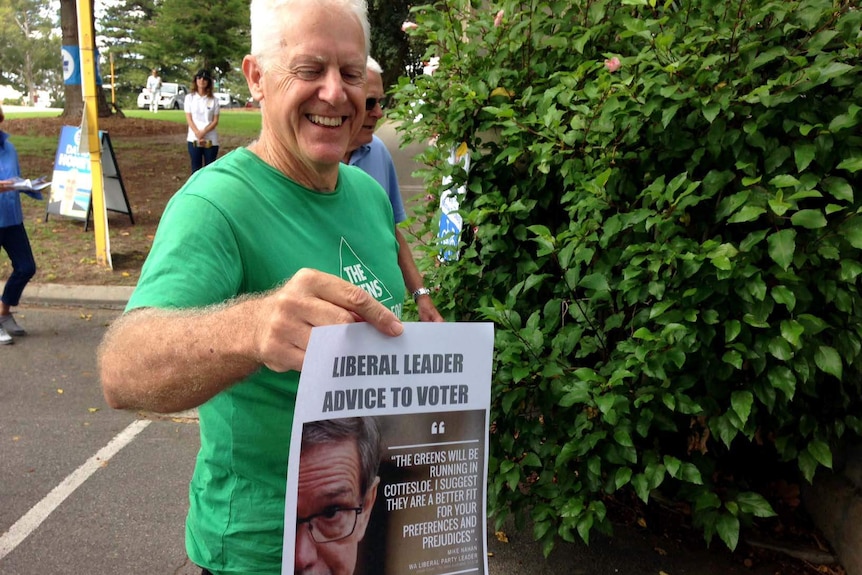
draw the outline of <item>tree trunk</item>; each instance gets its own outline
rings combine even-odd
[[[62,41],[62,46],[79,46],[77,9],[75,0],[61,0],[60,6]],[[64,85],[65,106],[61,117],[76,121],[82,118],[84,106],[82,89],[82,85]],[[103,90],[97,87],[98,117],[110,117],[113,113],[112,107],[108,102]],[[94,21],[88,24],[94,29]],[[92,9],[94,0],[90,0]]]

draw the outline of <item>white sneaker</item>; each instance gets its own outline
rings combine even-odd
[[[12,338],[1,325],[0,328],[0,345],[6,345],[14,343]]]
[[[6,331],[8,335],[17,336],[25,336],[27,333],[16,321],[13,314],[7,315],[0,315],[0,328],[2,328]]]

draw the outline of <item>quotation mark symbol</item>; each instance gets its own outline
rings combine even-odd
[[[431,434],[445,434],[445,422],[443,421],[438,422],[433,422],[431,428]]]

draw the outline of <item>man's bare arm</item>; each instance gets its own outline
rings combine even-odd
[[[168,413],[196,407],[262,366],[278,372],[301,369],[312,327],[366,321],[386,335],[400,335],[403,329],[397,317],[363,290],[330,274],[312,270],[301,270],[283,286],[262,296],[243,298],[227,304],[203,309],[174,311],[145,309],[127,313],[110,328],[99,349],[99,366],[103,392],[109,405],[121,409],[140,409]]]
[[[399,245],[398,254],[398,264],[401,270],[407,289],[411,294],[418,289],[424,286],[424,280],[416,265],[409,245],[406,239],[396,225],[395,234]],[[421,322],[442,322],[444,320],[439,312],[436,308],[430,295],[419,296],[416,302]]]

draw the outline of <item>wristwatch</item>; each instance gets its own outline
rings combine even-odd
[[[418,298],[424,295],[430,295],[430,290],[424,286],[419,288],[412,292],[412,295],[414,302],[418,301]]]

